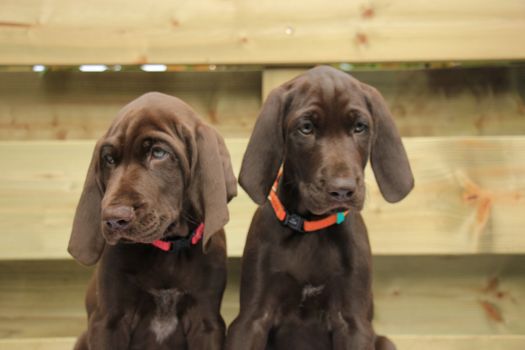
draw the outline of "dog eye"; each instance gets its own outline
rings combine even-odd
[[[354,127],[353,131],[355,132],[353,133],[361,133],[367,130],[368,130],[368,125],[365,125],[367,124],[361,122],[357,122]]]
[[[106,163],[106,164],[110,165],[114,165],[115,164],[115,160],[113,156],[109,154],[107,154],[103,156],[103,158]]]
[[[300,124],[299,129],[300,132],[305,135],[309,135],[313,133],[314,129],[314,123],[309,120],[305,120]]]
[[[153,147],[151,151],[151,156],[156,159],[163,159],[167,157],[168,153],[168,152],[163,149],[159,147]]]

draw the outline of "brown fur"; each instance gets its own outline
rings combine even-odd
[[[360,214],[365,198],[364,169],[369,158],[383,196],[390,202],[400,201],[413,188],[413,178],[403,145],[384,101],[377,91],[344,73],[328,67],[317,67],[273,90],[263,106],[244,157],[239,179],[241,185],[260,206],[254,216],[249,231],[242,262],[240,313],[229,329],[226,344],[227,350],[288,349],[314,350],[339,349],[355,350],[396,349],[387,338],[376,336],[372,328],[373,302],[371,286],[371,252],[366,228]],[[282,225],[277,219],[266,197],[282,163],[284,164],[278,194],[288,212],[299,214],[307,219],[315,219],[334,212],[349,209],[350,213],[344,223],[311,233],[300,233]]]
[[[221,137],[211,128],[203,123],[191,108],[179,99],[158,93],[147,93],[123,108],[105,135],[97,142],[76,213],[68,250],[80,262],[87,265],[99,262],[87,292],[88,330],[79,339],[75,349],[109,350],[122,349],[222,349],[224,339],[225,325],[219,311],[226,280],[226,252],[223,226],[228,220],[227,202],[236,195],[236,181],[232,171],[229,154]],[[149,244],[155,240],[168,237],[188,235],[201,222],[205,223],[204,238],[199,244],[177,252],[164,252]]]

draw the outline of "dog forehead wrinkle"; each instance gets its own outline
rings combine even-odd
[[[154,116],[145,114],[133,119],[129,121],[129,126],[126,133],[126,138],[130,140],[135,140],[141,136],[149,131],[162,131],[167,132],[166,123],[163,123],[158,116]],[[129,144],[133,144],[133,142],[129,142]]]
[[[350,108],[354,106],[361,109],[360,100],[351,80],[346,76],[336,76],[331,73],[326,75],[314,75],[309,83],[302,85],[307,86],[307,93],[302,94],[302,99],[299,99],[296,110],[304,110],[307,106],[314,107],[322,112],[325,118],[330,119],[343,120]]]

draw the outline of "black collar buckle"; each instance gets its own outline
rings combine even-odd
[[[186,249],[190,248],[192,244],[191,243],[192,239],[196,232],[192,232],[189,236],[185,237],[177,237],[165,238],[161,240],[171,244],[170,249],[167,251],[171,252],[175,252]]]
[[[296,231],[303,232],[304,232],[303,228],[304,220],[299,215],[295,214],[289,214],[287,213],[285,218],[283,222],[282,220],[283,225],[287,226]]]

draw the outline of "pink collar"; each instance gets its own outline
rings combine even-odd
[[[182,249],[189,248],[190,246],[198,244],[202,240],[204,229],[204,223],[202,223],[187,237],[179,237],[168,239],[160,239],[152,242],[151,244],[161,250],[167,252],[173,252],[178,251]]]

